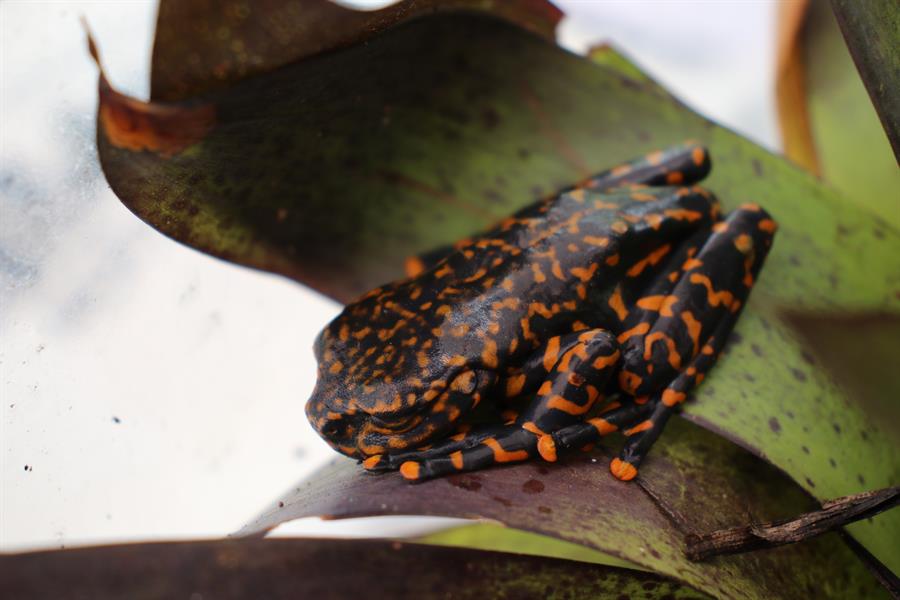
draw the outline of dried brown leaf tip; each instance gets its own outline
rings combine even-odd
[[[140,101],[121,94],[112,87],[105,74],[97,45],[91,33],[87,30],[89,51],[99,68],[99,84],[98,135],[102,135],[115,147],[133,151],[148,151],[167,158],[180,153],[204,139],[216,123],[216,110],[213,104],[181,105]]]

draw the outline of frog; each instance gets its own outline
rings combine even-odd
[[[407,276],[369,291],[345,307],[316,337],[317,381],[305,411],[312,426],[336,451],[358,460],[369,473],[397,472],[410,483],[532,459],[556,462],[563,453],[590,448],[608,434],[619,432],[625,436],[620,453],[608,463],[612,476],[630,482],[667,423],[714,366],[756,282],[779,226],[759,204],[747,203],[724,215],[715,194],[698,184],[711,172],[711,153],[698,142],[685,142],[612,167],[524,208],[485,231],[407,262]]]

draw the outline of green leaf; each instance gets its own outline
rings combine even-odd
[[[256,537],[286,521],[319,515],[330,519],[383,515],[428,515],[488,519],[516,529],[571,542],[655,572],[719,598],[865,598],[887,595],[838,534],[832,533],[804,542],[761,552],[719,557],[699,564],[686,559],[683,540],[688,533],[707,532],[753,520],[767,520],[796,515],[815,506],[807,494],[776,469],[725,440],[677,418],[670,422],[663,445],[659,443],[642,467],[636,482],[624,483],[611,477],[607,465],[612,453],[598,451],[564,457],[558,464],[524,463],[475,473],[455,475],[412,485],[396,473],[380,476],[367,475],[353,460],[341,458],[301,483],[237,534]],[[606,563],[603,557],[570,555]],[[508,547],[509,540],[500,540],[499,547]]]
[[[106,599],[213,598],[220,600],[251,598],[304,598],[343,599],[362,595],[368,590],[377,590],[376,598],[484,598],[486,589],[496,598],[587,598],[624,597],[655,599],[696,599],[709,597],[651,573],[566,561],[473,550],[384,541],[347,540],[281,539],[153,543],[89,548],[0,556],[0,588],[8,598],[79,598]]]
[[[103,168],[114,191],[133,212],[167,235],[210,254],[292,277],[344,301],[399,274],[404,257],[453,241],[489,225],[519,207],[625,159],[693,137],[709,145],[715,164],[707,184],[729,209],[749,200],[763,204],[782,226],[727,354],[685,408],[686,415],[771,461],[821,500],[894,484],[900,474],[898,454],[882,431],[842,392],[787,328],[767,314],[769,307],[790,306],[797,310],[897,311],[900,306],[900,235],[802,170],[690,112],[652,83],[641,82],[567,52],[506,22],[474,13],[444,13],[399,25],[363,44],[319,55],[182,102],[143,104],[117,94],[102,78],[98,143]],[[900,516],[896,511],[853,526],[854,534],[893,569],[900,570],[894,540],[900,539]],[[670,443],[666,434],[656,447]]]
[[[900,43],[900,7],[894,0],[869,0],[864,3],[852,0],[832,0],[832,6],[853,59],[878,113],[893,148],[896,160],[900,161]]]
[[[810,2],[805,15],[796,13],[803,3],[787,3],[780,6],[782,20],[793,20],[793,25],[784,24],[782,29],[789,31],[790,40],[783,41],[780,59],[780,75],[777,87],[782,130],[786,155],[817,173],[846,196],[873,211],[895,228],[900,227],[900,198],[896,192],[900,187],[900,171],[884,130],[854,65],[831,9],[826,2]]]

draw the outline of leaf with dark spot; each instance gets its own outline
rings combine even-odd
[[[623,483],[610,476],[607,466],[610,453],[573,454],[552,465],[527,463],[484,471],[478,490],[464,489],[447,477],[411,485],[396,473],[379,476],[366,475],[353,461],[341,458],[298,486],[283,498],[284,508],[273,506],[238,533],[245,536],[261,535],[281,523],[303,517],[326,515],[330,518],[412,514],[490,519],[514,528],[574,543],[663,575],[716,597],[744,598],[877,597],[885,592],[836,533],[757,554],[723,557],[704,563],[689,562],[684,553],[684,536],[691,532],[705,532],[746,522],[748,512],[761,520],[776,520],[812,510],[817,505],[789,479],[759,459],[720,438],[683,421],[672,420],[664,439],[642,466],[638,483]],[[545,485],[539,496],[528,492],[524,488],[533,479]],[[498,496],[508,500],[509,506],[494,501]],[[586,559],[603,561],[602,556],[592,555]]]

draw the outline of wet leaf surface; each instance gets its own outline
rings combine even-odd
[[[900,171],[884,130],[849,52],[830,6],[824,2],[792,2],[779,5],[779,15],[782,37],[779,50],[778,107],[785,152],[789,157],[822,177],[849,198],[870,209],[896,228],[900,226],[900,199],[894,190],[900,189]]]
[[[328,598],[343,599],[377,592],[377,598],[484,598],[486,589],[496,598],[579,598],[624,597],[650,599],[692,599],[709,597],[650,573],[576,562],[466,549],[443,548],[396,542],[364,540],[284,539],[137,544],[0,556],[0,593],[7,598],[83,598],[110,599],[207,598],[222,599],[255,598]]]
[[[694,530],[705,531],[746,522],[749,514],[758,519],[776,518],[800,513],[815,505],[810,498],[786,477],[752,455],[718,437],[681,420],[673,420],[661,451],[650,456],[642,467],[637,484],[620,482],[611,476],[606,465],[611,455],[600,452],[572,455],[555,464],[531,463],[454,476],[410,486],[399,475],[369,476],[350,459],[340,459],[300,485],[238,534],[259,535],[285,521],[311,516],[331,518],[410,514],[489,519],[519,529],[579,544],[677,580],[719,598],[881,597],[883,590],[837,534],[829,534],[813,540],[760,553],[715,558],[703,563],[692,563],[684,557],[684,535]],[[655,501],[647,491],[663,500]]]
[[[688,417],[769,459],[821,500],[897,483],[899,459],[882,431],[852,404],[798,339],[766,310],[784,304],[799,310],[897,310],[900,306],[900,234],[797,168],[685,109],[652,82],[633,80],[618,67],[594,65],[504,21],[471,13],[445,13],[404,23],[362,44],[319,55],[178,103],[144,105],[119,95],[102,81],[98,141],[103,168],[114,191],[133,212],[167,235],[218,257],[286,275],[342,300],[399,275],[404,257],[453,241],[484,227],[521,206],[624,159],[692,137],[709,145],[715,163],[708,184],[729,208],[750,200],[764,205],[781,224],[774,248],[726,354],[685,410]],[[900,516],[888,513],[852,529],[863,543],[896,570],[900,565],[893,541],[900,536]],[[193,129],[184,127],[185,114],[202,115]]]
[[[853,59],[878,113],[894,151],[895,158],[900,162],[900,46],[897,42],[900,35],[900,6],[891,0],[872,0],[862,3],[851,0],[832,0],[831,4]]]

